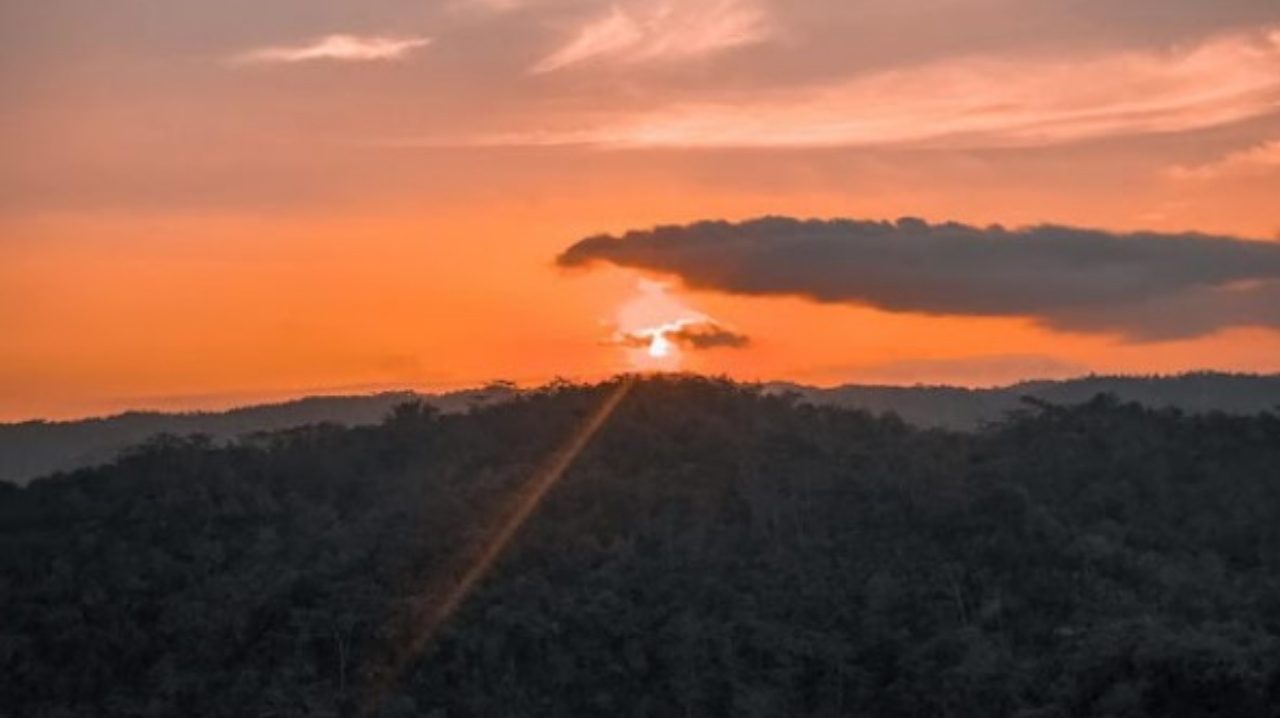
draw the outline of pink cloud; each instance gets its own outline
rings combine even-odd
[[[552,72],[587,61],[606,58],[628,62],[644,62],[690,58],[708,55],[764,40],[770,34],[765,13],[760,7],[746,0],[665,0],[661,2],[613,6],[608,13],[583,24],[574,38],[533,66],[534,73]]]
[[[582,144],[613,148],[713,148],[866,146],[870,145],[1027,146],[1120,135],[1176,132],[1217,126],[1271,113],[1280,108],[1280,32],[1251,32],[1220,37],[1189,48],[1160,52],[1119,52],[1094,56],[1033,61],[1012,57],[966,58],[863,76],[827,85],[667,106],[584,127],[488,139],[489,144]],[[608,47],[639,51],[630,39],[644,35],[623,33],[620,19],[609,36],[620,42]],[[582,48],[558,66],[592,56]]]
[[[1212,180],[1221,178],[1254,175],[1280,171],[1280,140],[1275,140],[1238,152],[1232,153],[1216,161],[1197,166],[1178,166],[1169,171],[1173,178],[1183,180]]]
[[[414,51],[429,45],[433,40],[425,37],[404,37],[360,36],[341,34],[332,34],[300,45],[260,48],[236,55],[232,60],[235,64],[290,64],[317,61],[392,61],[402,59]]]

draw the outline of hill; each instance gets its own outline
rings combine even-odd
[[[224,412],[165,413],[159,412],[132,412],[110,417],[64,422],[33,421],[0,425],[0,482],[22,484],[40,476],[108,463],[125,450],[158,435],[204,435],[216,441],[234,440],[246,435],[316,424],[334,424],[352,426],[376,424],[389,414],[394,407],[408,401],[423,400],[445,411],[462,411],[476,405],[505,398],[512,390],[502,384],[481,389],[438,395],[424,395],[411,392],[393,392],[364,396],[313,397],[282,403],[247,407]]]
[[[783,383],[769,384],[771,391],[794,391],[808,401],[866,410],[875,413],[893,413],[918,426],[970,430],[1001,419],[1007,412],[1018,409],[1027,397],[1059,404],[1081,403],[1101,394],[1110,394],[1125,402],[1134,402],[1153,408],[1174,408],[1196,413],[1221,412],[1237,415],[1252,415],[1280,408],[1280,375],[1245,375],[1201,372],[1172,376],[1135,377],[1125,376],[1091,376],[1068,380],[1023,382],[1006,387],[981,389],[941,386],[914,386],[908,387],[856,385],[822,388]]]
[[[389,393],[367,396],[313,397],[285,403],[249,407],[225,412],[182,413],[132,412],[113,417],[67,422],[30,422],[0,425],[0,481],[22,484],[41,476],[110,462],[122,451],[159,434],[208,436],[216,441],[231,441],[253,433],[326,423],[350,426],[375,425],[399,403],[420,399],[446,412],[465,411],[472,407],[511,398],[518,391],[512,386],[499,383],[480,389],[444,394]],[[765,385],[770,392],[794,392],[806,401],[896,415],[917,426],[971,430],[998,419],[1020,407],[1025,396],[1056,403],[1080,403],[1102,393],[1155,408],[1176,408],[1193,412],[1217,411],[1248,416],[1280,407],[1280,375],[1268,376],[1201,373],[1167,377],[1116,377],[1094,376],[1072,380],[1027,382],[1001,388],[979,389],[939,386],[904,387],[855,385],[821,388],[780,382]]]
[[[1037,402],[972,433],[917,428],[903,421],[712,380],[688,377],[639,380],[534,511],[529,483],[621,385],[550,387],[467,413],[445,414],[421,404],[404,405],[377,426],[297,428],[222,447],[201,439],[158,439],[105,465],[0,491],[0,716],[193,716],[842,716],[991,718],[1277,716],[1280,695],[1280,418],[1156,410],[1103,397],[1070,407]],[[476,566],[488,566],[438,630],[424,620]],[[504,533],[512,540],[500,555],[477,550]],[[509,518],[530,517],[513,532]]]

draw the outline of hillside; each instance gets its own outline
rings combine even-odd
[[[531,479],[620,386],[558,386],[466,413],[443,414],[421,404],[405,405],[377,426],[297,428],[230,446],[174,438],[151,442],[110,465],[0,490],[0,716],[726,716],[874,716],[888,718],[1258,717],[1280,713],[1280,417],[1192,415],[1098,398],[1073,407],[1033,404],[973,433],[918,429],[898,420],[689,376],[638,382],[438,632],[424,630],[423,616],[456,586],[487,540],[521,512]]]
[[[377,424],[397,405],[412,400],[424,400],[444,411],[463,411],[475,405],[505,398],[509,392],[504,386],[496,385],[485,389],[436,395],[423,395],[410,392],[394,392],[365,396],[312,397],[283,403],[254,406],[223,412],[164,413],[160,412],[131,412],[111,417],[65,422],[35,421],[0,425],[0,481],[22,484],[40,476],[108,463],[125,450],[158,435],[205,435],[216,441],[232,440],[250,434],[318,424],[355,426]]]
[[[851,385],[829,388],[818,388],[782,383],[770,384],[772,391],[794,391],[808,401],[866,410],[875,413],[893,413],[918,426],[970,430],[1000,419],[1008,412],[1018,409],[1028,397],[1050,402],[1070,404],[1084,402],[1100,394],[1110,394],[1122,401],[1138,403],[1153,408],[1175,408],[1190,412],[1221,412],[1237,415],[1251,415],[1280,408],[1280,375],[1239,375],[1216,373],[1193,373],[1178,376],[1134,377],[1092,376],[1069,380],[1024,382],[1006,387],[982,389],[940,386],[914,386],[910,387]]]
[[[248,434],[325,423],[353,426],[372,425],[384,418],[395,405],[410,400],[423,400],[447,412],[461,411],[514,396],[513,387],[499,383],[481,389],[436,395],[402,392],[365,396],[314,397],[281,404],[254,406],[221,413],[208,412],[177,414],[138,412],[85,421],[0,424],[0,481],[22,484],[40,476],[112,462],[120,452],[159,434],[185,435],[203,434],[217,441],[233,440]],[[821,389],[789,383],[771,383],[765,388],[772,392],[793,392],[810,402],[894,414],[917,426],[972,430],[1020,407],[1025,396],[1056,403],[1080,403],[1102,393],[1155,408],[1173,407],[1194,412],[1219,411],[1242,416],[1280,408],[1280,375],[1265,376],[1201,373],[1167,377],[1092,377],[1063,381],[1038,381],[991,389],[922,386],[906,387],[853,385]]]

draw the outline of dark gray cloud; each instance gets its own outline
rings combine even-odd
[[[750,343],[749,338],[710,321],[685,324],[673,331],[666,333],[667,339],[679,346],[697,349],[730,348],[743,348]]]
[[[743,348],[749,345],[750,338],[734,331],[710,319],[697,319],[695,320],[683,320],[660,326],[631,332],[618,332],[608,343],[615,346],[637,349],[645,349],[650,347],[656,337],[661,336],[669,343],[683,349],[702,350],[720,348]]]
[[[603,263],[679,276],[691,288],[747,295],[793,295],[823,302],[862,305],[887,311],[940,315],[1028,317],[1057,330],[1116,334],[1137,341],[1189,338],[1240,325],[1280,328],[1280,244],[1195,234],[1117,233],[1048,225],[1017,229],[971,226],[955,223],[932,224],[911,217],[893,222],[843,220],[823,221],[772,217],[742,223],[708,222],[631,232],[621,237],[597,236],[580,241],[558,256],[559,265],[571,268]]]

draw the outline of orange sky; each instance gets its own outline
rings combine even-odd
[[[614,267],[570,272],[555,267],[556,255],[585,236],[708,219],[742,220],[765,215],[883,219],[909,216],[1013,227],[1044,222],[1114,230],[1196,231],[1272,240],[1280,230],[1280,10],[1271,2],[1136,2],[1162,15],[1150,23],[1102,2],[1016,4],[1009,0],[918,1],[802,9],[759,0],[585,2],[572,0],[341,3],[292,0],[183,8],[143,1],[53,0],[1,12],[0,175],[0,420],[74,417],[142,407],[210,408],[313,393],[452,388],[498,379],[594,378],[633,367],[626,349],[608,345],[622,307],[642,294],[636,273]],[[752,337],[750,347],[683,352],[683,368],[761,380],[990,383],[1091,372],[1280,371],[1280,331],[1264,328],[1231,329],[1191,340],[1144,342],[1042,329],[1027,319],[904,314],[790,298],[687,291],[671,279],[670,300]]]

